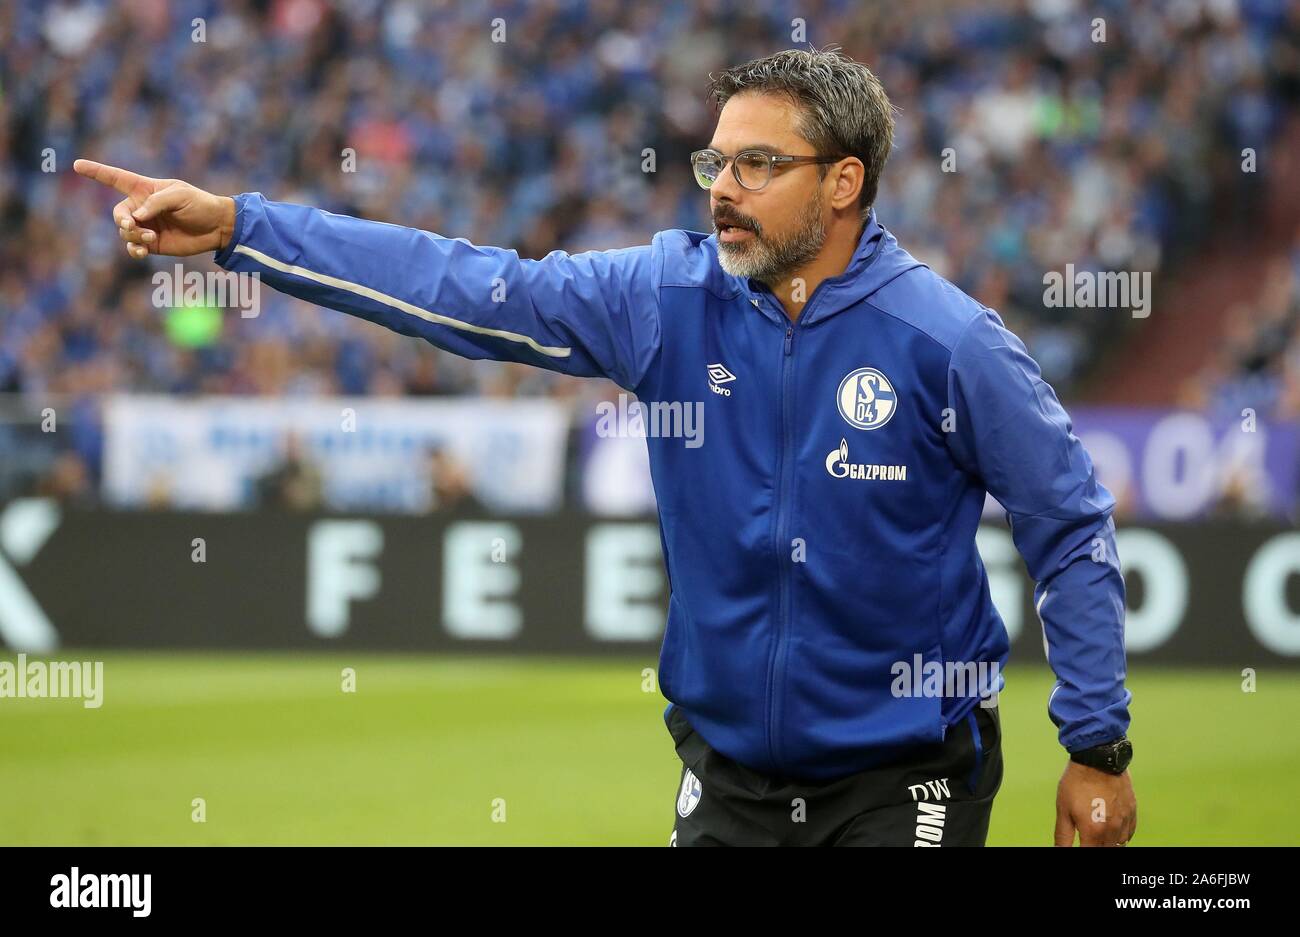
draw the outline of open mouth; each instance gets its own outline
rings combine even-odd
[[[726,223],[718,223],[717,226],[719,240],[726,242],[736,241],[748,237],[752,234],[748,229]]]

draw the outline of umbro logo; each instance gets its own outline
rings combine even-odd
[[[731,396],[731,389],[719,386],[736,380],[736,376],[731,373],[722,363],[714,363],[707,366],[710,389],[715,393],[724,396]]]

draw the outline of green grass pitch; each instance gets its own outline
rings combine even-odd
[[[654,660],[597,661],[377,655],[98,654],[64,650],[60,660],[104,660],[104,706],[90,711],[77,700],[0,700],[0,845],[254,844],[667,844],[680,768],[661,716],[664,703],[657,691],[643,692],[643,672]],[[1261,669],[1256,693],[1244,693],[1237,673],[1131,667],[1135,786],[1139,800],[1139,844],[1300,844],[1295,778],[1300,777],[1300,673]],[[1011,668],[1002,700],[1006,773],[992,816],[990,845],[1050,844],[1056,786],[1066,760],[1044,711],[1052,676],[1045,669]],[[344,667],[356,669],[356,693],[340,691]],[[194,798],[205,800],[206,823],[192,821]]]

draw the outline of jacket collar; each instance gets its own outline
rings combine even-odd
[[[879,223],[873,207],[869,215],[852,258],[843,273],[826,279],[818,286],[798,321],[800,325],[811,325],[854,306],[906,271],[923,265],[899,246],[895,237]],[[775,312],[787,321],[770,289],[766,285],[750,279],[733,278],[753,304],[766,313]]]

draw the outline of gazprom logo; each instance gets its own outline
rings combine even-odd
[[[897,409],[897,397],[893,386],[881,371],[870,367],[863,367],[850,372],[839,385],[837,396],[839,411],[845,420],[859,429],[870,430],[878,429],[890,420]]]
[[[845,478],[857,480],[907,481],[907,466],[896,464],[870,464],[850,462],[847,439],[841,439],[840,446],[826,455],[825,466],[828,473],[835,478]]]

